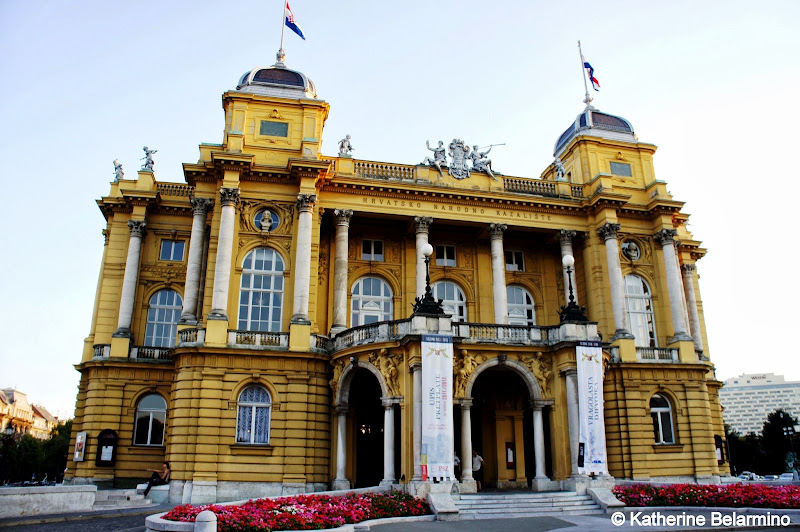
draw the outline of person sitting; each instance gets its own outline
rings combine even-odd
[[[169,462],[164,462],[161,469],[147,469],[147,471],[153,473],[143,494],[147,496],[153,486],[168,484],[170,475]]]

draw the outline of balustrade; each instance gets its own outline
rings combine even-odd
[[[641,362],[674,362],[678,360],[678,350],[669,348],[658,348],[636,347],[637,359]]]
[[[288,333],[274,332],[244,331],[242,330],[230,330],[228,334],[228,344],[233,346],[249,348],[272,347],[277,347],[281,348],[288,347]]]
[[[162,196],[167,196],[190,197],[194,194],[194,186],[174,183],[157,183],[157,192]]]
[[[130,350],[129,359],[147,360],[169,360],[172,348],[141,346],[133,346]]]
[[[382,179],[415,179],[415,168],[412,166],[404,166],[392,164],[365,162],[367,161],[355,161],[355,174],[360,177],[364,177]]]

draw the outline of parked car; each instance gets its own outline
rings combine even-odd
[[[760,476],[754,473],[748,471],[744,471],[737,477],[741,480],[751,481],[760,480],[761,478]]]
[[[786,472],[778,476],[779,480],[784,481],[791,481],[794,479],[793,475],[794,474],[790,472]]]
[[[777,475],[764,475],[762,478],[763,480],[768,481],[774,481],[779,479],[779,476]]]

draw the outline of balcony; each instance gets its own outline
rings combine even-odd
[[[129,358],[133,360],[170,360],[170,355],[173,350],[172,348],[141,346],[132,346],[130,350]]]
[[[266,332],[235,330],[228,331],[228,345],[232,347],[250,349],[286,349],[289,345],[289,334],[278,332]]]
[[[636,347],[637,360],[640,362],[661,362],[670,363],[678,361],[678,350],[670,348],[658,348]]]

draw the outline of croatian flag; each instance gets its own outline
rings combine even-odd
[[[299,25],[296,24],[294,16],[287,1],[285,4],[285,25],[290,29],[300,36],[304,41],[305,39],[303,32]]]
[[[592,84],[594,90],[599,92],[600,88],[599,82],[594,76],[594,70],[590,63],[584,59],[583,60],[584,68],[586,69],[587,75]],[[288,3],[287,6],[288,8]]]

